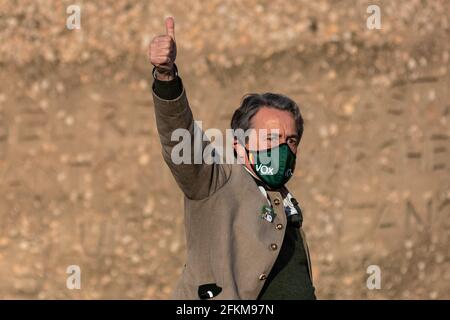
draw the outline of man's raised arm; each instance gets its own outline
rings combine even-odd
[[[173,18],[169,17],[165,20],[166,28],[166,34],[153,38],[149,48],[149,60],[155,67],[153,73],[155,79],[152,87],[157,127],[163,150],[163,158],[168,165],[178,184],[187,197],[191,199],[201,199],[210,195],[225,183],[230,173],[230,167],[226,165],[212,164],[205,164],[201,154],[202,164],[194,164],[194,151],[201,152],[209,142],[202,142],[203,146],[200,151],[194,148],[194,120],[181,79],[178,76],[175,61],[177,53],[175,38],[175,27]],[[178,129],[184,129],[188,131],[190,136],[190,163],[174,164],[172,157],[172,150],[180,142],[171,140],[172,133]]]

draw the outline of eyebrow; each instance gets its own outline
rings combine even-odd
[[[290,138],[294,138],[298,140],[299,140],[299,136],[297,134],[294,134],[286,136],[286,140]],[[277,134],[273,132],[274,133],[270,133],[268,136],[272,137],[276,136],[281,137],[281,134]]]
[[[290,135],[286,136],[286,139],[292,138],[296,138],[298,141],[299,137],[297,134],[292,134],[294,135]]]

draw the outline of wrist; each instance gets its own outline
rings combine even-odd
[[[157,70],[156,69],[155,75],[156,79],[162,81],[169,81],[174,79],[175,77],[173,70],[169,71],[160,72]]]
[[[178,73],[176,65],[174,64],[171,69],[159,69],[155,67],[154,68],[152,73],[154,78],[155,79],[161,81],[170,81],[174,79],[178,76]]]

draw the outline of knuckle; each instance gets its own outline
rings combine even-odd
[[[153,38],[151,42],[153,44],[158,42],[159,40],[160,42],[160,36],[157,36]]]
[[[152,56],[151,59],[151,61],[155,62],[160,63],[161,59],[159,56]]]

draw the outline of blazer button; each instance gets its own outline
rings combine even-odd
[[[280,200],[277,198],[274,199],[274,204],[277,205],[281,204],[280,203]]]
[[[270,246],[272,250],[275,250],[273,251],[277,250],[278,246],[276,245],[278,244],[272,243]]]
[[[283,225],[281,224],[277,224],[276,227],[277,230],[281,230],[283,227]]]
[[[263,273],[263,275],[262,273],[259,277],[259,280],[266,280],[267,279],[267,275]]]

